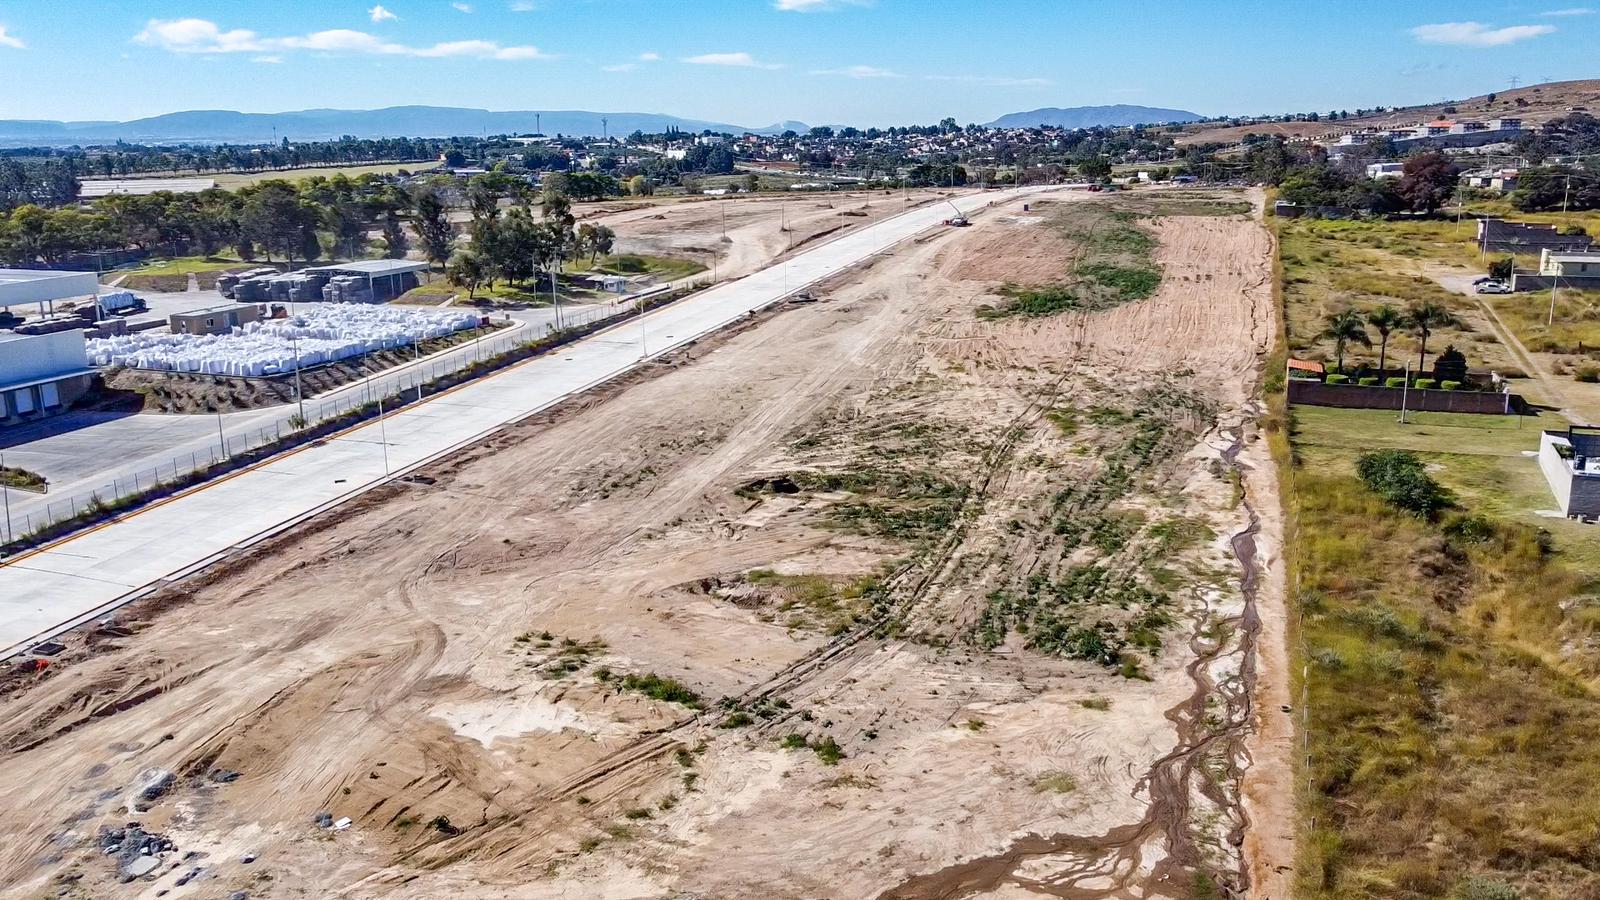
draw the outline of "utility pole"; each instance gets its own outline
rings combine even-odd
[[[1560,262],[1553,264],[1551,295],[1547,320],[1547,328],[1552,327],[1556,304],[1560,267]],[[1564,220],[1567,215],[1571,176],[1567,175],[1565,182],[1563,196],[1562,213]]]
[[[1407,424],[1407,405],[1409,385],[1411,380],[1410,375],[1409,360],[1405,362],[1404,379],[1404,383],[1402,389],[1402,403],[1399,420],[1400,424]]]
[[[5,477],[4,456],[0,453],[0,494],[4,499],[4,511],[6,526],[6,544],[14,539],[9,506],[9,484]]]

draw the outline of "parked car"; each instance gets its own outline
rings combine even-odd
[[[1475,286],[1475,292],[1479,294],[1509,294],[1513,291],[1510,286],[1504,282],[1491,280],[1480,283]]]

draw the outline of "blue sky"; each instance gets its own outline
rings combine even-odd
[[[127,119],[185,109],[219,108],[266,112],[316,107],[363,108],[404,104],[658,112],[751,126],[787,119],[836,124],[923,124],[951,114],[964,123],[1037,107],[1126,103],[1229,114],[1332,109],[1431,101],[1550,79],[1600,77],[1600,1],[1513,2],[1354,0],[1226,2],[1214,0],[565,0],[0,0],[0,118]]]

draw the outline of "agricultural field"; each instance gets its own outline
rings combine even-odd
[[[232,189],[265,180],[280,179],[295,181],[318,176],[330,178],[340,174],[353,179],[365,174],[388,175],[403,171],[412,173],[426,171],[439,164],[431,161],[405,163],[314,167],[284,170],[271,170],[249,173],[221,173],[214,176],[219,188]]]
[[[203,855],[205,891],[400,896],[1003,896],[1034,882],[1063,895],[1216,896],[1275,887],[1291,864],[1283,830],[1245,824],[1286,820],[1288,756],[1255,737],[1287,727],[1272,682],[1283,631],[1277,491],[1255,400],[1274,334],[1269,235],[1253,215],[1120,210],[1116,200],[1067,195],[1026,212],[1012,201],[963,228],[933,232],[817,289],[818,302],[777,308],[578,403],[538,416],[125,610],[115,635],[65,654],[42,681],[3,684],[0,743],[12,750],[0,782],[17,800],[0,817],[20,839],[0,849],[0,878],[32,890],[92,895],[115,881],[119,858],[95,842],[56,842],[75,822],[126,821],[133,802],[141,828]],[[1156,283],[1049,314],[981,317],[1015,290],[1082,290],[1098,264],[1151,271]],[[750,210],[730,211],[730,234],[751,228],[752,256],[793,239]],[[789,222],[821,235],[846,207],[814,205]],[[1111,261],[1096,244],[1113,223],[1123,236]]]

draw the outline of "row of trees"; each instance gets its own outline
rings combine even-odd
[[[371,175],[352,179],[342,176],[294,181],[271,179],[230,191],[215,189],[193,194],[114,195],[97,201],[88,208],[49,209],[35,204],[25,204],[0,217],[0,259],[11,265],[53,264],[76,254],[131,247],[177,257],[194,253],[210,256],[230,247],[244,260],[312,261],[328,253],[354,258],[367,253],[370,231],[380,230],[385,254],[400,258],[409,248],[411,232],[416,234],[427,257],[441,263],[450,256],[452,235],[445,201],[434,187],[407,190]]]
[[[478,137],[438,138],[344,138],[291,144],[286,137],[278,143],[150,146],[118,142],[111,146],[86,148],[16,148],[0,151],[0,170],[8,161],[24,166],[51,164],[74,177],[111,177],[155,173],[171,174],[271,170],[320,165],[344,165],[375,162],[422,162],[438,159],[444,152],[475,156],[487,141]]]
[[[1410,304],[1403,312],[1385,303],[1364,314],[1350,308],[1325,316],[1326,326],[1321,336],[1334,342],[1337,368],[1341,374],[1345,371],[1344,360],[1347,349],[1352,343],[1371,349],[1373,343],[1368,327],[1374,329],[1380,336],[1379,372],[1386,369],[1387,345],[1393,332],[1403,329],[1408,330],[1418,338],[1420,345],[1418,371],[1425,371],[1427,343],[1433,333],[1441,328],[1461,326],[1460,320],[1447,309],[1431,301],[1421,301]]]

